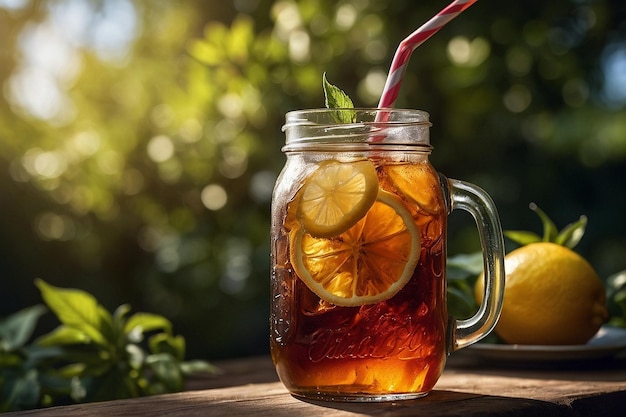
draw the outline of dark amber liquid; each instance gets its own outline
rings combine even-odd
[[[294,394],[318,398],[352,399],[417,397],[428,393],[437,381],[445,365],[447,316],[445,292],[445,246],[444,242],[446,219],[445,207],[435,171],[425,162],[412,187],[421,187],[422,193],[431,193],[429,207],[424,208],[388,181],[384,167],[378,167],[380,187],[401,197],[412,214],[421,236],[420,259],[411,279],[400,292],[386,301],[358,307],[339,307],[322,300],[300,280],[289,263],[288,222],[285,218],[287,206],[275,208],[274,217],[278,231],[274,233],[273,264],[273,293],[271,327],[271,351],[280,380]]]

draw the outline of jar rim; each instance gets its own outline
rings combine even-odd
[[[381,126],[421,125],[430,127],[432,124],[429,120],[430,115],[426,111],[414,109],[396,108],[374,108],[360,107],[358,108],[320,108],[293,110],[286,113],[286,121],[281,129],[283,132],[292,127],[315,126],[330,126],[341,125],[345,127],[352,125]],[[350,113],[353,112],[355,122],[340,122],[331,120],[325,121],[321,118],[326,114],[330,116],[340,113]]]

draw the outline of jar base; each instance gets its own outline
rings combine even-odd
[[[289,392],[295,397],[305,400],[311,400],[329,402],[354,402],[358,403],[377,402],[390,402],[412,400],[422,398],[428,395],[429,391],[425,392],[409,393],[390,393],[386,394],[358,393],[327,392],[315,391],[293,391]]]

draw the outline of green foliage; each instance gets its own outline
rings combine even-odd
[[[20,311],[5,319],[0,322],[0,412],[18,409],[31,408],[39,403],[41,390],[36,369],[36,363],[39,358],[44,357],[41,350],[26,345],[34,331],[38,319],[45,313],[46,309],[42,306],[37,305]]]
[[[607,298],[608,302],[609,320],[607,324],[626,328],[626,270],[624,270],[612,275],[607,278],[606,283]]]
[[[194,372],[213,372],[216,368],[203,361],[185,362],[185,338],[173,334],[170,321],[159,315],[140,312],[130,315],[130,307],[124,303],[112,314],[105,310],[92,295],[80,290],[55,287],[37,279],[36,285],[40,290],[44,302],[61,323],[57,328],[28,344],[34,332],[38,320],[47,310],[44,306],[38,305],[25,309],[6,318],[0,324],[0,411],[20,410],[76,402],[100,401],[181,391],[184,387],[184,377]]]
[[[483,257],[482,252],[467,254],[458,254],[447,259],[446,275],[448,282],[447,290],[448,306],[448,311],[451,316],[458,319],[467,318],[475,314],[477,307],[474,297],[473,287],[476,279],[483,270]]]
[[[505,236],[521,245],[525,245],[537,242],[550,242],[571,248],[575,247],[583,237],[587,223],[587,217],[583,215],[575,222],[569,224],[559,231],[554,223],[543,210],[540,209],[535,203],[531,203],[528,207],[539,216],[542,222],[543,228],[543,236],[540,237],[538,234],[529,231],[509,230],[503,232]]]

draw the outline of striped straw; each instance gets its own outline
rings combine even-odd
[[[397,98],[400,86],[410,57],[413,51],[438,31],[446,24],[478,0],[455,0],[442,10],[436,15],[401,42],[393,58],[386,82],[378,107],[381,108],[392,107]]]

